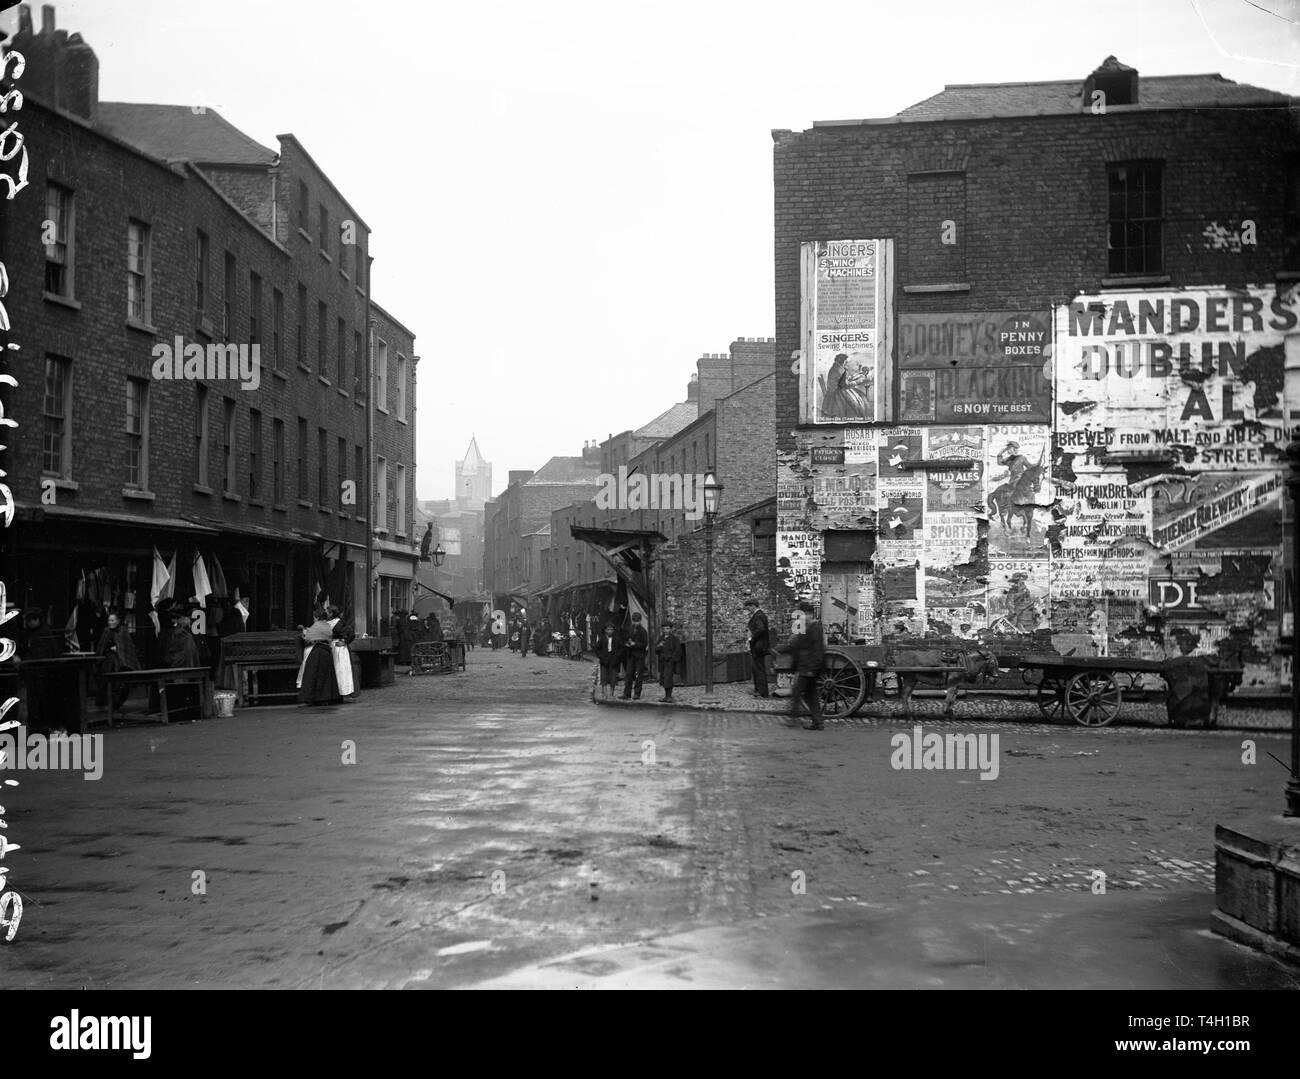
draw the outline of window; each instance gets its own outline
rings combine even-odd
[[[148,382],[142,379],[128,378],[126,384],[126,487],[138,489],[147,489],[148,477]]]
[[[75,221],[72,191],[57,184],[49,183],[46,189],[46,220],[54,225],[49,234],[50,241],[45,246],[45,292],[69,299],[73,298],[74,233]]]
[[[250,590],[249,603],[249,629],[255,627],[259,630],[283,628],[285,619],[286,570],[282,563],[253,562],[248,565]]]
[[[347,245],[345,241],[345,234],[346,222],[341,222],[338,235],[338,246],[337,250],[338,266],[340,270],[346,272],[345,258]]]
[[[375,498],[375,531],[387,531],[387,462],[385,458],[379,456],[376,461]]]
[[[317,371],[320,376],[325,376],[327,372],[326,360],[327,344],[327,306],[322,300],[318,303],[317,336]]]
[[[360,513],[366,505],[366,485],[369,478],[366,474],[364,448],[359,445],[354,448],[354,477],[356,484],[356,495],[357,501],[353,513]]]
[[[307,450],[308,424],[306,419],[298,417],[297,465],[297,498],[306,502],[308,495]]]
[[[71,365],[68,359],[47,355],[45,366],[42,471],[48,475],[66,477],[70,469],[70,457]]]
[[[208,280],[209,238],[202,230],[198,230],[196,242],[196,291],[195,295],[196,311],[201,315],[206,311],[208,299]]]
[[[1123,163],[1108,166],[1108,271],[1112,274],[1157,274],[1163,272],[1163,166],[1158,163]]]
[[[966,283],[966,178],[964,172],[926,172],[909,175],[907,181],[908,211],[906,249],[906,284]]]
[[[358,400],[364,400],[365,396],[364,369],[364,351],[363,336],[361,332],[357,331],[354,338],[354,375],[353,392]]]
[[[398,420],[406,420],[406,394],[407,362],[405,357],[399,354],[397,358],[396,369],[396,416]]]
[[[248,497],[252,500],[261,498],[262,494],[261,484],[262,452],[262,415],[259,410],[250,408],[250,424],[248,450]]]
[[[132,219],[128,223],[127,282],[127,319],[147,326],[151,316],[151,268],[150,227],[145,223]]]
[[[325,428],[318,428],[318,506],[323,509],[327,507],[330,501],[328,491],[328,437]]]
[[[234,400],[227,398],[224,402],[223,445],[223,460],[224,464],[223,489],[228,494],[236,494],[236,456],[235,439],[236,405]]]
[[[320,205],[318,210],[319,232],[319,248],[322,253],[327,253],[329,248],[327,246],[329,233],[328,222],[328,211],[324,205]]]
[[[388,395],[388,386],[387,371],[388,363],[386,342],[379,340],[377,347],[375,400],[376,408],[387,413]]]
[[[705,453],[704,451],[705,467],[706,471],[712,470],[713,461],[712,463],[710,444],[710,433],[706,432],[704,438]]]
[[[405,535],[408,531],[406,520],[406,469],[404,465],[398,464],[395,469],[396,477],[395,489],[396,515],[395,531],[400,535]]]
[[[284,300],[282,292],[278,289],[273,289],[273,300],[272,337],[271,343],[272,361],[272,370],[280,370],[284,327]]]
[[[347,462],[347,444],[345,438],[339,437],[337,441],[338,494],[338,510],[346,512],[347,507],[344,502],[343,491],[346,478]]]
[[[194,435],[195,439],[195,483],[200,486],[207,487],[209,483],[208,474],[209,443],[209,388],[201,384],[196,386],[196,403]]]
[[[274,505],[282,505],[284,501],[284,471],[285,437],[284,422],[279,419],[273,419],[272,475],[273,489],[272,496]]]
[[[346,321],[340,317],[337,322],[337,386],[341,389],[346,389],[347,365],[347,334]]]
[[[309,217],[308,218],[309,195],[308,188],[305,182],[300,179],[298,187],[298,228],[306,232],[308,227]]]
[[[224,261],[223,302],[223,318],[222,335],[228,340],[234,335],[235,331],[236,260],[234,255],[227,250]]]
[[[257,273],[250,273],[249,345],[260,344],[262,304],[262,279]]]
[[[306,367],[306,329],[307,291],[305,286],[299,282],[298,288],[297,341],[297,363],[301,366]]]

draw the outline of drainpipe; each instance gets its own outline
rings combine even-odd
[[[376,585],[374,579],[375,566],[374,555],[374,408],[373,355],[375,323],[371,316],[371,288],[373,256],[367,255],[366,295],[366,315],[367,339],[365,379],[366,383],[366,467],[367,471],[366,486],[367,500],[366,523],[366,633],[372,635],[377,635],[375,616]]]

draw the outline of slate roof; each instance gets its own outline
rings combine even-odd
[[[1084,77],[1045,82],[972,84],[949,84],[940,92],[897,113],[896,118],[903,121],[918,121],[981,117],[1006,117],[1077,114],[1083,111],[1082,96]],[[1125,107],[1133,109],[1238,107],[1251,106],[1286,106],[1293,100],[1285,94],[1235,82],[1217,74],[1138,77],[1138,105]]]
[[[663,439],[671,437],[698,419],[698,402],[688,401],[675,404],[634,432],[635,436],[643,438]]]
[[[599,469],[586,464],[582,456],[556,456],[547,461],[526,483],[531,484],[579,484],[586,483],[597,484]]]
[[[96,126],[113,136],[153,156],[166,161],[182,160],[210,164],[272,165],[279,159],[278,151],[264,147],[239,130],[210,108],[196,114],[190,106],[107,102],[98,104]]]

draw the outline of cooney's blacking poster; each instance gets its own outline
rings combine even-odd
[[[800,382],[801,423],[864,423],[884,418],[883,402],[887,399],[891,350],[890,329],[892,322],[892,240],[864,240],[814,241],[803,245],[802,361]]]

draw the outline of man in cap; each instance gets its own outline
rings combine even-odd
[[[820,694],[820,675],[824,660],[824,638],[821,623],[815,616],[816,611],[813,605],[806,601],[800,601],[799,608],[805,615],[805,630],[777,651],[793,655],[796,673],[796,681],[792,694],[790,715],[798,718],[801,699],[806,703],[811,715],[811,723],[804,728],[810,730],[824,730]]]
[[[661,632],[655,648],[659,663],[660,681],[664,691],[663,701],[671,703],[677,665],[680,661],[683,650],[682,643],[675,633],[671,621],[666,620],[662,623]]]
[[[767,669],[767,657],[770,652],[770,629],[767,617],[761,608],[757,599],[751,596],[745,600],[744,604],[750,615],[747,626],[749,651],[750,651],[754,692],[756,696],[766,698],[770,696]]]
[[[640,699],[649,645],[649,636],[638,611],[631,615],[632,624],[626,638],[624,647],[625,659],[625,681],[623,697]]]

